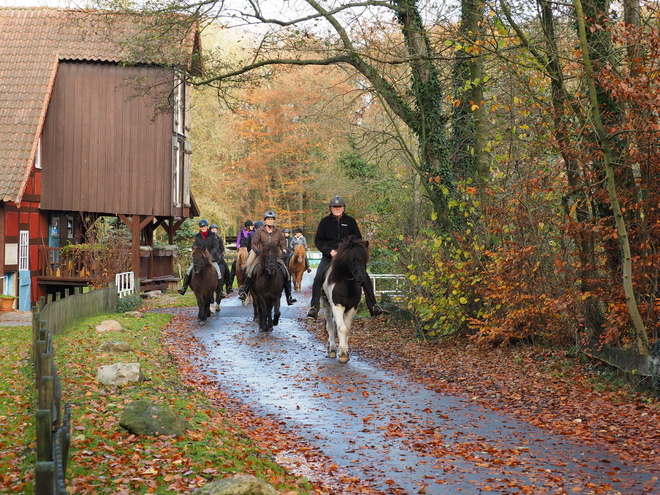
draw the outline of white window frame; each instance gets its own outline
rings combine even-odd
[[[19,233],[19,271],[25,270],[29,270],[29,231],[21,230]]]
[[[42,168],[41,159],[41,148],[42,150],[41,143],[41,137],[39,137],[37,145],[37,148],[35,156],[34,165],[36,169],[40,169]]]

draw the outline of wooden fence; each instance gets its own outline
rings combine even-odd
[[[35,495],[62,495],[67,494],[65,483],[66,471],[70,442],[70,406],[65,405],[63,415],[61,405],[61,387],[54,360],[54,351],[52,336],[60,334],[77,322],[85,318],[114,312],[117,304],[117,290],[115,286],[82,293],[78,290],[72,295],[66,290],[62,299],[58,293],[54,301],[51,295],[47,300],[42,298],[33,309],[32,330],[33,358],[38,396],[38,409],[36,413],[36,444]]]

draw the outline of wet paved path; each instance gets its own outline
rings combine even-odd
[[[299,302],[293,307],[283,306],[281,322],[270,335],[261,333],[252,321],[252,306],[243,307],[235,296],[223,302],[221,314],[212,317],[207,325],[196,330],[196,336],[208,350],[208,357],[197,364],[218,381],[219,387],[248,404],[256,413],[272,417],[322,451],[347,473],[368,482],[381,493],[434,494],[472,493],[566,493],[631,494],[660,493],[651,471],[614,457],[607,452],[534,427],[498,412],[485,409],[464,399],[442,395],[424,388],[400,375],[386,371],[355,355],[344,365],[325,356],[325,345],[303,328],[297,320],[305,315],[308,297],[298,295]],[[304,276],[308,286],[312,274]]]

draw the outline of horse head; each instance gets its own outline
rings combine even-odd
[[[193,250],[192,254],[193,262],[193,270],[195,273],[199,273],[208,265],[214,263],[208,251],[205,246],[196,246]]]
[[[302,245],[297,245],[294,251],[293,255],[296,262],[300,263],[304,263],[305,259],[306,251],[305,247]]]
[[[333,264],[337,274],[343,273],[347,275],[349,274],[356,279],[362,284],[369,280],[366,269],[369,259],[368,241],[361,240],[351,235],[342,241],[337,248],[337,252],[333,259]]]
[[[267,271],[269,275],[273,275],[279,269],[278,264],[279,248],[273,244],[269,244],[264,247],[260,255],[261,261],[260,265],[263,269]]]

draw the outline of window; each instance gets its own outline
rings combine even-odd
[[[37,144],[37,148],[35,156],[34,165],[35,163],[35,168],[40,169],[42,168],[41,163],[41,137],[40,137]]]
[[[29,231],[20,231],[19,236],[19,270],[29,270]]]

